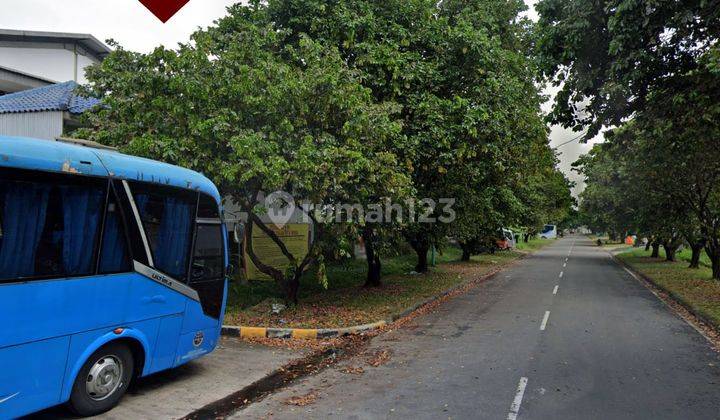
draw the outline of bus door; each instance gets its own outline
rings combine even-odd
[[[189,301],[183,325],[182,335],[180,340],[177,363],[182,363],[213,350],[219,339],[220,331],[225,308],[225,298],[227,294],[226,275],[225,269],[228,263],[227,254],[227,233],[220,214],[219,205],[213,198],[200,192],[198,203],[198,209],[194,235],[192,258],[189,275],[189,286],[198,293],[199,301]]]
[[[133,269],[135,273],[129,298],[128,319],[132,321],[155,319],[158,324],[158,333],[149,373],[168,368],[174,365],[177,346],[188,301],[199,300],[198,293],[187,285],[192,240],[197,202],[197,192],[155,184],[115,179],[114,185],[121,195],[133,252]]]

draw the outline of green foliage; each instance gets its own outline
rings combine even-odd
[[[644,107],[649,93],[665,84],[666,79],[698,69],[698,58],[708,51],[720,34],[717,2],[704,0],[670,1],[605,0],[541,0],[535,5],[540,17],[537,33],[538,62],[544,78],[560,88],[550,120],[579,131],[588,127],[587,139],[595,136],[603,126],[616,126]]]
[[[203,172],[218,185],[223,194],[230,195],[251,216],[261,212],[260,193],[281,190],[292,194],[297,201],[308,200],[314,203],[365,202],[369,196],[399,198],[410,190],[409,177],[402,171],[397,156],[385,146],[401,137],[397,106],[390,103],[374,103],[371,90],[362,86],[356,73],[348,68],[338,51],[302,35],[294,45],[287,41],[293,34],[274,28],[263,5],[233,7],[230,17],[234,24],[232,32],[225,31],[226,22],[194,33],[193,42],[172,50],[158,48],[150,54],[136,54],[119,47],[99,66],[88,71],[90,93],[103,99],[105,106],[87,118],[88,128],[78,134],[137,155],[159,159]],[[312,250],[308,255],[288,256],[287,270],[259,267],[286,288],[306,270],[317,252]],[[294,300],[296,292],[289,288],[289,300]],[[258,217],[254,222],[262,227]]]
[[[593,228],[619,232],[634,230],[668,246],[684,237],[691,245],[702,242],[714,266],[714,275],[720,279],[720,152],[717,141],[720,136],[720,74],[716,74],[716,50],[712,50],[708,55],[699,60],[700,67],[683,75],[678,75],[648,95],[646,107],[631,120],[608,134],[606,144],[598,146],[578,163],[588,182],[588,187],[583,194],[581,209],[588,218],[588,224]]]
[[[288,257],[284,269],[265,266],[250,252],[259,269],[275,278],[291,302],[297,299],[302,274],[318,263],[320,285],[327,285],[323,258],[344,259],[361,233],[377,255],[391,255],[404,235],[421,255],[432,244],[440,247],[450,235],[462,240],[493,237],[500,227],[521,225],[532,231],[548,221],[561,222],[573,206],[567,179],[556,169],[557,158],[549,146],[540,107],[542,99],[534,82],[538,72],[530,56],[533,46],[532,23],[518,16],[526,8],[521,0],[451,0],[438,3],[430,0],[349,1],[311,0],[256,0],[231,6],[226,15],[209,28],[197,31],[188,42],[173,50],[159,48],[148,54],[139,54],[117,47],[102,64],[89,70],[87,93],[103,98],[104,106],[87,116],[87,127],[76,134],[132,153],[202,171],[247,212],[252,221],[246,231],[262,228]],[[322,204],[402,202],[407,198],[455,198],[456,222],[449,224],[391,223],[373,224],[358,216],[343,224],[315,219],[316,241],[307,255],[291,255],[261,221],[263,194],[279,190],[290,193],[296,200]]]

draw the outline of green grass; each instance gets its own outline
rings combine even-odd
[[[414,253],[383,259],[383,287],[375,289],[363,288],[366,274],[366,261],[355,260],[342,264],[331,264],[327,265],[328,289],[324,289],[316,279],[314,273],[309,273],[302,278],[298,305],[287,309],[279,315],[271,315],[272,304],[281,302],[283,298],[274,282],[266,281],[250,281],[246,286],[235,282],[231,285],[225,324],[235,325],[278,327],[317,328],[340,327],[374,322],[392,316],[467,280],[484,274],[501,265],[506,264],[531,251],[553,242],[546,240],[534,240],[527,244],[521,244],[521,250],[498,252],[492,255],[487,254],[472,257],[471,261],[466,263],[459,262],[461,251],[454,247],[448,247],[436,256],[437,266],[431,268],[430,272],[422,275],[411,274],[416,262]]]
[[[642,248],[637,248],[617,256],[619,258],[646,276],[652,279],[655,283],[669,292],[678,299],[717,326],[720,326],[720,282],[712,279],[712,270],[704,265],[699,269],[689,269],[687,261],[668,262],[664,261],[665,256],[661,247],[660,258],[650,258],[651,251],[646,251]],[[688,260],[691,254],[687,252]]]
[[[518,243],[515,248],[522,251],[535,251],[553,242],[553,240],[534,238],[535,239],[530,239],[527,243],[525,242]]]
[[[676,253],[676,258],[679,260],[685,261],[689,264],[691,260],[692,256],[692,250],[689,248],[684,248],[683,250]],[[711,263],[707,255],[703,250],[700,257],[700,264],[706,267],[711,267]],[[664,252],[660,252],[663,254],[664,256]]]

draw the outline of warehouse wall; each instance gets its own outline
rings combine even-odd
[[[0,114],[0,135],[13,136],[30,137],[50,140],[54,140],[63,134],[63,113],[60,111],[49,111],[47,112],[15,113],[5,114]]]

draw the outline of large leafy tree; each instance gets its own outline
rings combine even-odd
[[[540,16],[537,34],[538,59],[545,78],[560,88],[550,120],[577,130],[588,129],[587,138],[593,137],[604,126],[618,126],[627,118],[645,107],[649,92],[666,85],[673,77],[698,68],[698,59],[717,41],[720,34],[720,2],[715,0],[660,1],[615,0],[540,0],[536,7]]]
[[[297,301],[300,276],[321,258],[321,241],[315,242],[307,255],[293,255],[259,215],[263,210],[262,194],[280,190],[290,193],[298,201],[326,204],[364,202],[370,197],[401,197],[408,192],[409,180],[401,169],[396,155],[384,146],[399,137],[401,124],[395,120],[397,109],[390,103],[375,103],[371,90],[362,86],[356,72],[349,68],[338,49],[278,26],[269,18],[267,6],[257,1],[247,6],[237,5],[230,9],[230,15],[215,26],[196,32],[191,42],[173,50],[158,48],[150,54],[133,53],[119,47],[99,66],[88,71],[90,93],[103,99],[104,105],[88,117],[88,128],[80,134],[103,143],[118,146],[124,151],[180,165],[203,172],[217,184],[223,194],[231,195],[248,215],[247,236],[249,256],[260,270],[274,278],[291,302]],[[272,239],[288,260],[285,269],[267,266],[252,248],[252,229],[261,229]],[[326,230],[347,227],[328,220],[314,219],[318,238],[328,237]]]
[[[527,21],[517,17],[525,7],[521,1],[445,1],[441,3],[425,0],[375,2],[367,0],[332,1],[324,0],[269,1],[272,19],[278,26],[295,34],[298,41],[303,33],[338,49],[347,63],[362,76],[363,85],[372,90],[376,103],[395,102],[401,106],[404,141],[386,145],[406,163],[418,198],[455,198],[457,219],[454,224],[432,223],[412,223],[399,226],[418,255],[417,271],[427,271],[427,251],[432,244],[439,244],[448,233],[469,237],[501,227],[520,204],[515,192],[517,179],[533,149],[548,140],[539,110],[540,99],[533,81],[534,70],[527,58],[530,46]],[[378,243],[379,226],[367,225],[363,233],[366,245]],[[369,259],[369,284],[377,283],[380,260]],[[430,217],[443,216],[441,208]]]
[[[718,65],[720,54],[715,47],[698,61],[698,68],[672,78],[664,87],[655,89],[647,98],[647,104],[633,119],[611,133],[608,143],[597,149],[606,153],[595,152],[584,159],[584,170],[589,182],[588,188],[583,195],[584,210],[593,218],[602,219],[606,226],[627,226],[626,221],[665,246],[669,259],[673,258],[680,237],[684,238],[693,248],[693,266],[697,266],[700,250],[703,245],[712,263],[713,278],[720,279],[720,183],[720,151],[718,147],[720,136],[720,69]],[[608,173],[612,176],[597,176]]]
[[[720,147],[720,68],[717,61],[720,53],[717,47],[699,61],[700,68],[673,79],[672,83],[649,96],[647,109],[637,115],[631,134],[636,142],[637,155],[642,163],[641,167],[650,182],[654,181],[654,187],[666,200],[658,208],[668,209],[680,205],[688,216],[684,217],[685,223],[675,223],[675,228],[689,232],[696,231],[695,235],[685,234],[691,242],[695,236],[700,238],[712,263],[713,277],[720,280]]]
[[[611,143],[595,145],[592,150],[573,164],[575,170],[585,177],[586,188],[580,195],[580,210],[583,216],[585,224],[592,230],[602,232],[608,232],[610,239],[617,239],[627,232],[634,229],[635,224],[629,190],[631,182],[628,175],[628,169],[623,154],[617,154]]]

